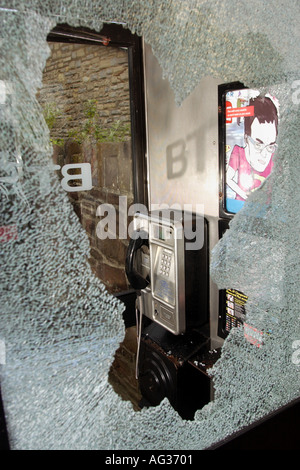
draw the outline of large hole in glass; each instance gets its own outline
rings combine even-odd
[[[53,159],[54,169],[79,219],[89,238],[90,245],[89,262],[94,273],[103,283],[109,292],[122,300],[128,297],[132,304],[130,289],[125,273],[125,260],[128,243],[128,209],[134,202],[134,192],[132,130],[132,103],[131,98],[128,47],[120,45],[108,46],[111,39],[91,32],[80,32],[64,26],[55,30],[49,37],[48,42],[51,52],[43,73],[43,86],[40,90],[38,96],[50,134],[51,142],[53,146]],[[118,394],[126,400],[130,400],[136,410],[140,399],[138,382],[135,377],[136,339],[136,328],[134,320],[125,318],[125,339],[116,353],[109,375],[109,380]],[[129,316],[134,309],[130,305]]]
[[[103,224],[103,230],[96,230],[100,219],[97,215],[97,209],[99,205],[107,204],[113,206],[117,215],[119,207],[119,196],[124,196],[131,203],[133,198],[129,88],[128,83],[128,64],[127,51],[114,47],[105,48],[97,45],[56,43],[50,42],[51,54],[44,72],[43,85],[39,97],[50,132],[54,151],[53,159],[60,177],[64,179],[64,186],[78,216],[90,239],[90,263],[95,273],[112,293],[127,289],[127,284],[124,271],[124,263],[127,239],[120,239],[117,229],[104,238],[107,224]]]

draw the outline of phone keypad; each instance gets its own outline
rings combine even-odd
[[[167,252],[163,252],[162,254],[160,270],[160,274],[165,276],[168,277],[169,277],[171,265],[172,254]]]

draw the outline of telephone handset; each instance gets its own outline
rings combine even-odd
[[[148,276],[144,277],[135,267],[135,260],[138,250],[142,249],[143,245],[149,247],[148,235],[146,231],[140,230],[136,230],[133,235],[129,243],[126,256],[125,269],[127,278],[130,284],[134,289],[138,290],[145,289],[149,285],[150,281]]]

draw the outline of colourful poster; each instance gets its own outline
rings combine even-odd
[[[240,210],[248,196],[260,186],[271,172],[273,165],[273,156],[277,146],[278,122],[278,101],[269,95],[261,96],[258,90],[248,89],[243,89],[226,92],[226,119],[225,124],[226,138],[226,178],[226,196],[225,203],[227,212],[234,214]]]

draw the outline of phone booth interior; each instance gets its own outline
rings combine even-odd
[[[267,136],[262,135],[255,116],[255,106],[250,100],[258,95],[260,91],[247,89],[239,82],[225,84],[210,77],[203,78],[200,84],[178,109],[172,91],[167,81],[162,79],[162,71],[149,46],[144,44],[144,62],[149,208],[166,203],[169,208],[178,203],[183,209],[186,203],[196,208],[199,201],[202,206],[200,213],[191,209],[190,213],[203,221],[203,243],[201,249],[189,256],[185,241],[174,246],[165,240],[163,233],[165,229],[176,232],[176,225],[161,219],[161,226],[155,221],[150,210],[148,217],[136,216],[135,229],[147,234],[143,242],[132,241],[126,262],[128,279],[132,287],[137,290],[138,344],[137,374],[145,406],[155,406],[166,396],[181,416],[193,420],[194,412],[214,398],[213,384],[208,371],[220,356],[222,345],[231,328],[244,324],[247,294],[233,289],[221,292],[211,279],[209,271],[210,253],[228,228],[230,221],[241,208],[245,194],[258,188],[271,170],[271,158],[276,145],[273,126],[265,126],[268,130]],[[238,162],[247,160],[250,155],[254,158],[245,170]],[[245,124],[249,115],[255,123],[247,130]],[[200,297],[189,295],[189,289],[193,292],[201,292]],[[249,155],[250,148],[255,151]]]
[[[213,389],[208,371],[218,355],[223,339],[218,336],[218,288],[211,280],[209,274],[210,250],[218,242],[219,196],[218,107],[217,87],[221,82],[210,77],[203,79],[201,84],[185,101],[180,108],[175,104],[173,92],[167,80],[163,79],[162,70],[149,45],[144,43],[144,65],[147,157],[148,213],[150,218],[154,207],[165,204],[170,208],[179,206],[180,210],[202,220],[202,246],[200,250],[186,250],[186,240],[172,248],[159,238],[158,243],[146,220],[140,217],[140,226],[134,228],[150,232],[149,243],[143,242],[138,249],[133,250],[133,240],[126,259],[128,280],[137,293],[137,316],[138,343],[136,375],[138,379],[145,406],[155,406],[164,398],[168,398],[171,404],[184,419],[193,419],[195,412],[212,399]],[[168,268],[161,270],[161,262],[170,262],[170,254],[176,262],[170,265],[168,281],[165,276],[168,272]],[[169,293],[175,292],[173,305]],[[198,201],[202,207],[197,210]],[[171,224],[173,230],[177,230],[176,226]],[[136,254],[130,257],[130,250]],[[169,282],[172,277],[176,283]]]

